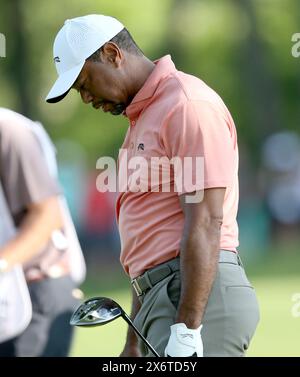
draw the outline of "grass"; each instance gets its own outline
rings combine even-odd
[[[300,330],[300,310],[297,317],[292,315],[292,307],[296,304],[292,300],[292,296],[296,293],[300,293],[300,279],[299,274],[300,256],[296,247],[291,247],[288,253],[281,254],[275,247],[272,253],[262,258],[258,265],[247,268],[248,276],[255,287],[260,305],[261,319],[255,335],[248,351],[248,356],[256,356],[260,357],[269,356],[273,357],[280,356],[300,356],[299,338]],[[121,318],[102,327],[86,329],[76,328],[75,336],[71,356],[118,356],[122,349],[125,341],[127,325]],[[116,300],[126,311],[130,313],[130,293],[128,280],[124,278],[117,272],[117,280],[114,273],[108,273],[100,279],[89,280],[83,288],[87,297],[98,295],[110,297]],[[111,286],[110,290],[104,289]],[[97,285],[100,289],[96,290]]]
[[[296,292],[300,292],[299,277],[293,276],[284,278],[270,277],[252,279],[255,287],[260,305],[261,319],[255,335],[248,352],[248,356],[268,356],[272,357],[283,356],[300,356],[299,338],[300,330],[300,317],[293,317],[292,312],[292,307],[294,303],[291,296]]]

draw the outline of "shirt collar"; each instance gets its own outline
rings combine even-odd
[[[155,61],[154,60],[155,67],[141,88],[137,93],[130,104],[126,107],[126,115],[131,119],[136,119],[145,106],[148,101],[154,94],[161,80],[172,72],[176,71],[176,67],[172,61],[170,55],[167,55]]]

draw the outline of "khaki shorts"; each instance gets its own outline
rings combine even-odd
[[[229,251],[221,251],[217,274],[215,279],[202,322],[203,326],[201,333],[203,342],[204,356],[220,356],[229,357],[244,356],[259,321],[259,309],[255,292],[246,275],[239,256]],[[139,297],[142,304],[141,308],[133,322],[162,357],[170,335],[170,326],[174,323],[180,295],[180,271],[176,271],[157,283],[143,295]],[[139,341],[143,356],[154,356],[148,350],[143,343]]]

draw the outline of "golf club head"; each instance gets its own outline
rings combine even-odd
[[[72,316],[70,320],[70,324],[74,326],[84,326],[88,327],[104,325],[122,316],[123,312],[120,306],[114,301],[108,298],[104,297],[95,297],[87,300],[80,305],[75,311]]]

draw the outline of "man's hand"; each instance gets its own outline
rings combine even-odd
[[[0,257],[0,277],[2,273],[3,274],[7,271],[8,265],[7,261],[5,259],[1,259]],[[1,249],[0,251],[1,253]]]
[[[197,329],[188,329],[184,323],[177,323],[169,327],[171,328],[171,334],[167,346],[165,350],[165,356],[174,357],[189,357],[194,356],[199,357],[203,357],[203,345],[200,330],[201,332],[202,325]]]
[[[126,344],[122,352],[119,357],[140,357],[142,356],[140,351],[137,345],[128,345]]]
[[[141,357],[142,355],[139,349],[138,344],[138,340],[135,332],[131,326],[129,326],[128,329],[127,333],[126,342],[123,350],[120,355],[120,357]],[[139,310],[141,305],[135,292],[135,291],[132,286],[132,302],[131,315],[131,319],[133,320],[137,314]]]

